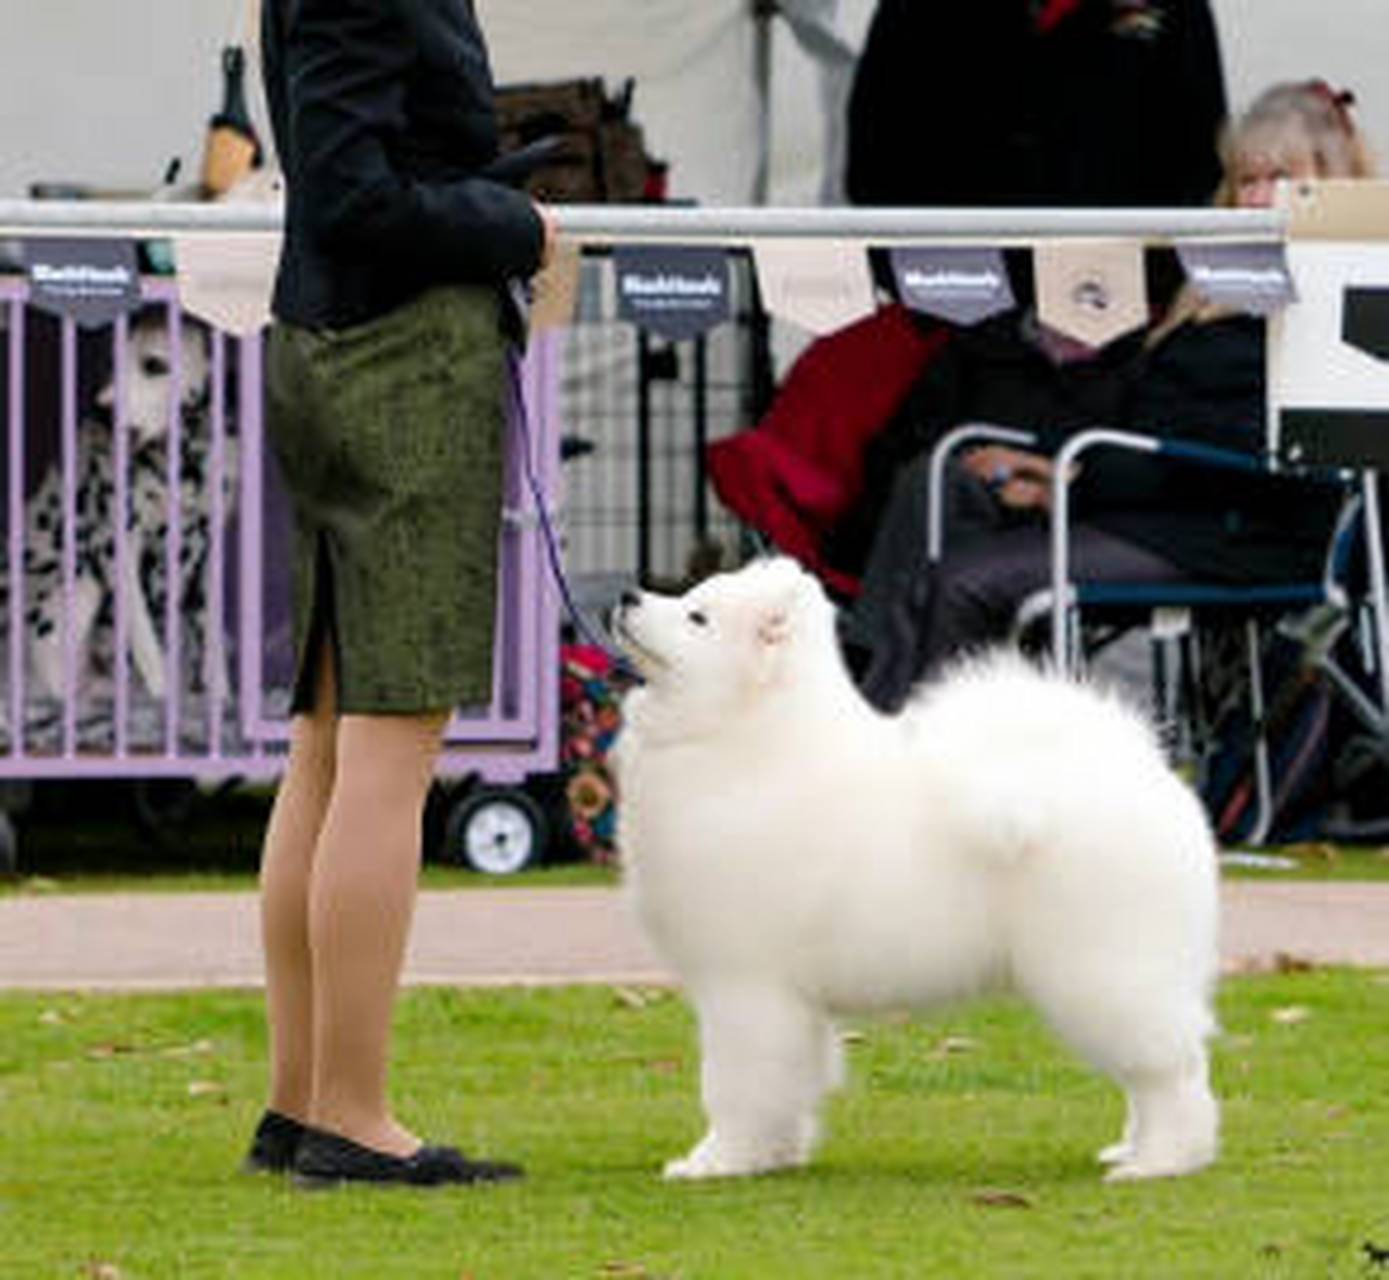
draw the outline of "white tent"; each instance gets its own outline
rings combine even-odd
[[[768,198],[775,204],[817,203],[823,193],[826,123],[841,120],[845,84],[844,49],[858,49],[875,0],[776,0],[782,16],[770,22],[769,56],[759,56],[759,13],[771,0],[477,0],[500,76],[509,80],[601,75],[614,84],[637,77],[636,112],[650,135],[651,149],[671,160],[675,192],[709,203],[755,203],[762,126],[772,137]],[[207,117],[215,105],[220,46],[240,36],[247,0],[6,0],[6,39],[0,46],[0,197],[22,195],[35,180],[66,179],[108,187],[150,188],[173,156],[182,156],[186,175],[196,171]],[[1389,161],[1389,85],[1380,70],[1389,60],[1389,30],[1384,0],[1215,0],[1232,103],[1239,105],[1271,80],[1319,75],[1357,91],[1362,119],[1383,160]],[[771,83],[770,105],[764,110],[759,87]],[[922,163],[929,163],[929,134],[924,129]]]

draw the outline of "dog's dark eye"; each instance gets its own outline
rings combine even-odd
[[[707,615],[701,610],[696,609],[689,612],[687,616],[689,621],[695,625],[702,627],[707,625],[709,620]]]
[[[140,364],[141,372],[148,377],[161,377],[167,375],[169,371],[168,362],[159,356],[144,356]]]

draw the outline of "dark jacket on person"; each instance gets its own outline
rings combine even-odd
[[[1035,451],[1050,454],[1074,431],[1099,424],[1113,425],[1120,420],[1129,383],[1142,359],[1142,333],[1128,334],[1082,361],[1056,365],[1028,333],[1035,321],[1030,312],[1018,309],[954,332],[943,354],[927,367],[893,418],[864,447],[862,494],[825,540],[827,562],[844,572],[861,572],[904,467],[932,449],[946,432],[966,422],[1025,429],[1036,435]]]
[[[1208,202],[1221,177],[1216,135],[1227,110],[1219,46],[1208,0],[1081,0],[1051,27],[1038,19],[1048,7],[1025,0],[879,0],[855,77],[848,116],[846,189],[850,201],[860,205],[1101,206],[1200,205]]]
[[[1317,579],[1344,491],[1340,484],[1212,467],[1100,447],[1085,454],[1074,490],[1077,518],[1151,550],[1195,578],[1235,583]],[[1205,323],[1188,322],[1165,337],[1148,355],[1141,376],[1132,380],[1121,415],[1123,426],[1136,432],[1262,457],[1265,451],[1265,326],[1261,319],[1238,314]]]
[[[379,316],[437,284],[495,284],[532,274],[540,264],[544,225],[527,196],[480,175],[499,150],[488,54],[470,0],[265,0],[262,17],[264,77],[273,133],[287,185],[286,230],[272,308],[280,319],[305,327],[341,328]]]

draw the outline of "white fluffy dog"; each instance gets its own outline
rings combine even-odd
[[[1204,1167],[1216,1156],[1218,1110],[1207,1079],[1217,930],[1217,857],[1202,809],[1171,771],[1142,718],[1113,699],[1005,656],[963,667],[889,719],[862,701],[839,660],[832,608],[814,579],[789,560],[770,560],[709,579],[679,598],[627,592],[613,615],[614,631],[647,680],[628,696],[618,753],[623,863],[639,916],[653,944],[679,975],[698,1013],[707,1134],[665,1171],[672,1179],[743,1175],[805,1163],[814,1145],[819,1103],[841,1074],[835,1016],[847,1012],[923,1006],[1000,988],[1021,992],[1080,1054],[1124,1088],[1129,1109],[1122,1139],[1099,1154],[1113,1180],[1179,1175]]]

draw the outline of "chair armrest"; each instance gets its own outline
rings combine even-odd
[[[981,423],[967,423],[954,428],[944,434],[931,451],[928,467],[928,510],[927,553],[929,563],[939,561],[943,548],[944,512],[944,478],[946,466],[951,456],[963,446],[982,441],[1035,447],[1038,439],[1036,432]]]
[[[1069,568],[1069,485],[1075,461],[1087,450],[1099,446],[1116,447],[1210,467],[1254,473],[1275,474],[1267,458],[1206,444],[1168,440],[1151,435],[1105,428],[1094,428],[1081,431],[1068,438],[1054,459],[1050,521],[1051,560],[1052,651],[1058,660],[1068,665],[1070,661],[1067,615],[1072,602]],[[1334,478],[1324,473],[1300,473],[1307,481],[1324,481]]]

